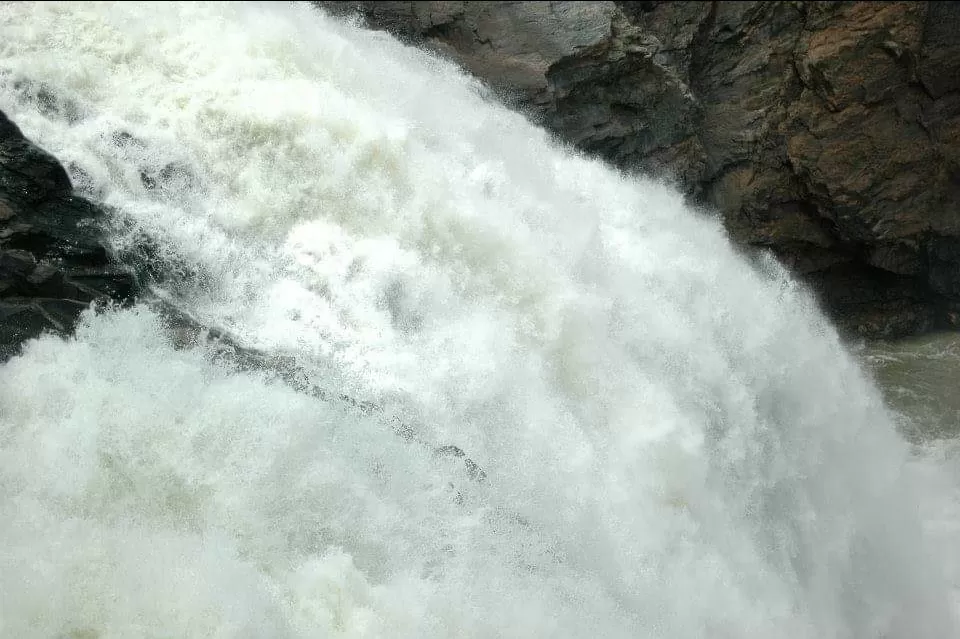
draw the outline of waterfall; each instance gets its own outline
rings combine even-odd
[[[107,208],[115,250],[132,254],[147,241],[165,270],[151,293],[247,349],[284,358],[304,384],[293,384],[266,368],[236,366],[211,343],[177,341],[166,319],[149,304],[87,312],[74,337],[36,339],[0,370],[0,637],[571,637],[940,639],[957,634],[951,595],[914,503],[924,484],[906,469],[911,455],[875,385],[817,308],[812,296],[770,258],[740,255],[716,219],[695,211],[671,188],[584,157],[494,100],[481,84],[444,60],[303,5],[278,3],[13,3],[0,4],[0,109],[67,166],[78,189]]]

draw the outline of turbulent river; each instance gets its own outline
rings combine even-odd
[[[151,294],[246,347],[290,362],[301,383],[293,385],[267,368],[239,369],[211,343],[184,341],[150,305],[87,314],[73,339],[43,337],[0,368],[0,637],[95,639],[142,637],[572,637],[941,639],[957,635],[960,579],[960,484],[956,336],[857,348],[843,344],[807,294],[772,261],[738,254],[716,219],[688,209],[678,192],[579,156],[489,97],[482,86],[446,62],[300,4],[10,3],[0,4],[0,106],[30,137],[67,164],[76,187],[108,208],[115,249],[129,254],[146,245],[165,270]]]

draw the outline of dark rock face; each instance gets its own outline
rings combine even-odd
[[[71,331],[79,313],[93,301],[126,301],[135,293],[136,283],[131,271],[112,262],[98,222],[102,212],[88,201],[75,195],[66,171],[56,159],[27,140],[16,125],[0,111],[0,362],[16,353],[23,341],[48,330],[63,334]]]
[[[959,327],[960,307],[960,3],[950,2],[396,2],[316,3],[332,11],[361,10],[369,24],[446,53],[559,136],[623,168],[650,172],[676,181],[696,201],[720,210],[734,239],[746,246],[769,249],[811,284],[842,327],[864,336],[893,336],[952,326]]]

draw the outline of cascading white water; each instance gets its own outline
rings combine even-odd
[[[42,338],[0,370],[0,637],[725,637],[944,638],[956,633],[953,608],[932,541],[922,536],[907,452],[878,393],[801,290],[776,265],[737,256],[716,221],[691,212],[676,192],[649,181],[625,177],[552,142],[545,133],[485,97],[481,86],[443,61],[297,4],[16,3],[0,5],[0,106],[36,141],[69,165],[77,185],[112,209],[118,248],[150,237],[173,272],[158,291],[207,324],[228,330],[245,345],[292,357],[311,382],[384,407],[371,416],[297,392],[260,372],[234,372],[204,346],[176,349],[159,318],[145,307],[87,316],[75,339]],[[486,480],[474,481],[461,459],[433,452],[457,445],[485,470]],[[414,437],[396,435],[393,417],[409,425]]]

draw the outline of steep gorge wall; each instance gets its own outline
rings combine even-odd
[[[819,292],[824,304],[844,328],[865,336],[892,336],[960,325],[960,2],[319,2],[334,12],[359,11],[368,24],[446,54],[493,87],[501,96],[568,141],[623,168],[648,172],[674,180],[696,201],[721,212],[732,236],[744,246],[770,248]]]

